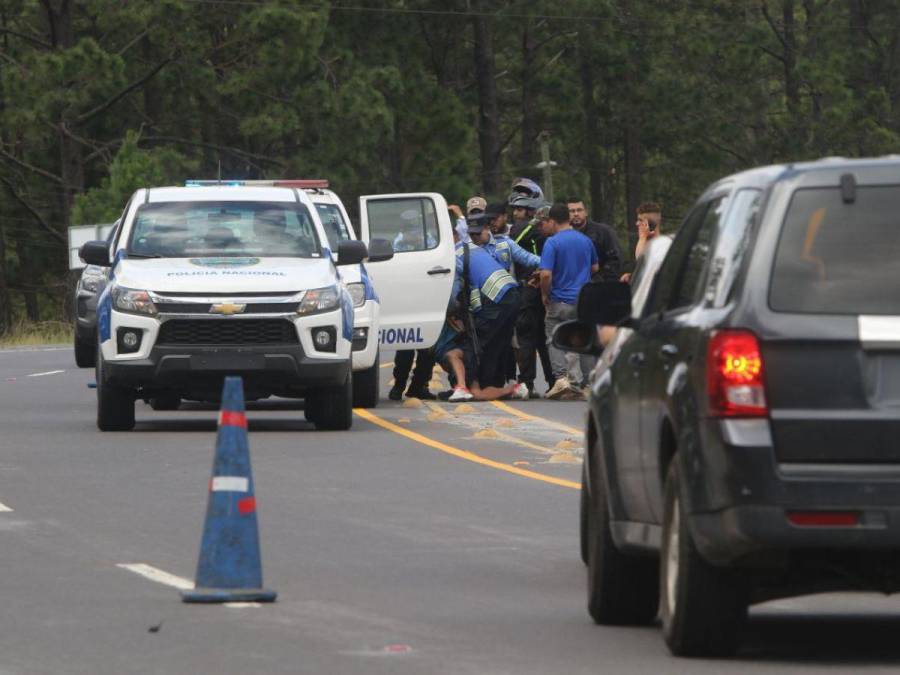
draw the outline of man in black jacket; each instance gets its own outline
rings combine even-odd
[[[618,280],[620,276],[623,262],[623,255],[615,232],[611,226],[590,220],[584,201],[580,197],[574,196],[566,199],[572,227],[590,238],[596,249],[600,265],[599,277],[605,280]]]

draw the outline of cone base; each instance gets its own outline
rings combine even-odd
[[[186,603],[196,603],[209,604],[235,602],[274,602],[278,594],[274,591],[263,589],[226,589],[204,588],[196,588],[189,590],[181,591],[182,601]]]

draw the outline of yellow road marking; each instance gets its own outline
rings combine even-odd
[[[497,440],[503,440],[546,453],[553,454],[557,450],[535,444],[528,441],[497,430],[492,427],[489,427],[480,431],[489,431]],[[429,421],[434,421],[445,418],[449,416],[445,408],[431,401],[424,401],[425,405],[432,409],[437,416],[433,418],[429,415]],[[488,435],[478,436],[480,432],[476,432],[475,438],[492,438]]]
[[[569,450],[578,446],[570,441],[560,441],[557,445],[556,449],[537,444],[501,431],[498,431],[492,427],[482,430],[490,432],[490,435],[486,434],[482,436],[480,431],[475,434],[475,438],[491,438],[504,441],[549,454],[554,455],[560,450]],[[424,401],[422,402],[434,411],[437,417],[428,416],[428,420],[432,422],[449,416],[444,408],[431,401]],[[559,447],[562,443],[571,443],[571,446]],[[519,411],[514,408],[509,408],[513,410]]]
[[[394,362],[389,362],[381,364],[380,364],[379,368],[388,368],[394,366]]]
[[[581,436],[583,431],[558,422],[553,421],[539,416],[531,415],[500,401],[491,401],[492,405],[504,411],[521,418],[531,421],[535,421],[550,427],[562,430]]]
[[[580,489],[580,484],[575,482],[523,469],[512,465],[499,462],[482,457],[474,453],[457,448],[399,426],[380,417],[365,409],[356,408],[354,411],[356,415],[376,425],[405,437],[409,439],[462,459],[527,478],[574,489]]]

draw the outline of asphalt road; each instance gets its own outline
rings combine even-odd
[[[601,628],[592,624],[584,608],[584,570],[577,553],[577,513],[583,403],[539,401],[473,405],[467,411],[451,404],[406,407],[385,400],[370,416],[358,415],[350,432],[316,432],[303,419],[302,409],[286,401],[250,407],[250,443],[257,494],[266,585],[280,593],[275,605],[240,607],[184,605],[173,587],[192,577],[197,557],[213,450],[216,412],[199,406],[172,413],[154,412],[139,402],[137,430],[127,434],[96,431],[93,372],[75,369],[70,349],[0,351],[0,673],[442,673],[465,674],[588,673],[750,673],[895,672],[900,658],[900,600],[869,595],[834,595],[783,601],[754,608],[744,649],[731,661],[695,661],[670,658],[657,628]]]

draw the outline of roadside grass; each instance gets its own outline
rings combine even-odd
[[[20,321],[15,324],[9,332],[0,336],[0,348],[18,347],[53,344],[70,343],[73,338],[73,326],[70,322],[49,320],[49,321],[32,322]]]

